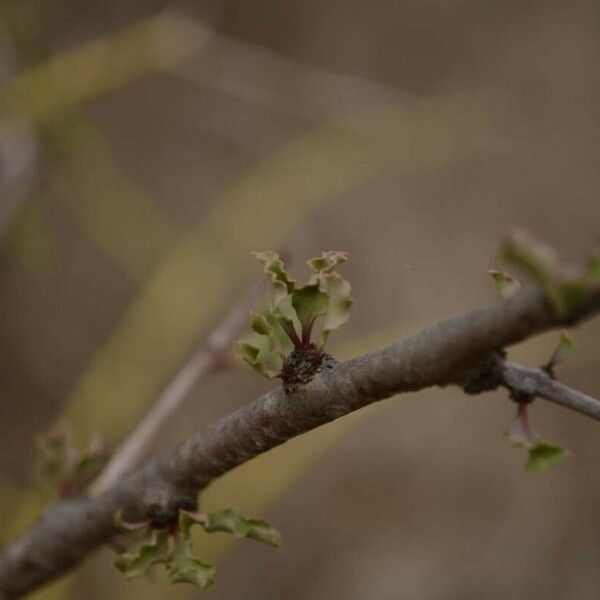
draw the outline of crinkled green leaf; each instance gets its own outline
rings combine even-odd
[[[115,566],[124,573],[127,579],[131,579],[145,574],[152,565],[160,563],[165,563],[169,561],[169,554],[168,533],[165,531],[147,529],[141,540],[133,547],[118,557],[115,562]]]
[[[188,527],[185,532],[182,530],[173,550],[168,566],[168,578],[171,583],[188,583],[197,586],[202,589],[209,589],[214,583],[216,570],[212,565],[202,562],[193,555],[191,535]]]
[[[273,333],[273,327],[268,323],[267,319],[263,315],[256,313],[252,313],[251,318],[251,329],[255,332],[261,335],[267,336],[271,336]]]
[[[325,337],[332,331],[338,328],[348,320],[353,300],[351,296],[351,284],[334,271],[326,275],[327,289],[329,297],[329,305],[323,322],[322,331]]]
[[[271,526],[267,521],[254,519],[248,519],[233,509],[227,509],[215,512],[208,515],[206,520],[203,524],[205,530],[210,533],[215,532],[223,532],[230,533],[238,537],[242,537],[249,538],[263,542],[273,546],[279,546],[281,542],[281,538],[280,533]]]
[[[573,342],[566,332],[561,332],[558,344],[548,364],[551,369],[567,360],[573,351]]]
[[[494,270],[488,270],[488,272],[492,277],[502,298],[506,299],[513,295],[520,287],[520,283],[510,275],[502,271]]]
[[[289,276],[284,268],[283,263],[277,253],[273,251],[262,251],[253,253],[256,259],[263,264],[263,269],[270,281],[270,298],[272,306],[275,307],[294,289],[294,282]]]
[[[281,311],[277,310],[277,312],[267,311],[264,316],[269,324],[272,328],[274,336],[272,338],[274,342],[273,346],[276,352],[283,354],[281,355],[287,354],[292,350],[294,346],[290,337],[285,331],[282,324],[283,322],[287,328],[294,327],[293,320],[282,315]],[[290,298],[286,298],[281,304],[285,306]]]
[[[528,458],[526,465],[526,469],[529,471],[540,471],[545,470],[563,461],[569,454],[564,448],[544,442],[540,442],[529,449]]]
[[[303,329],[309,327],[317,316],[324,315],[327,311],[329,303],[328,295],[320,290],[318,284],[308,285],[295,289],[292,293],[292,304]]]
[[[322,253],[320,257],[316,257],[308,260],[307,263],[309,267],[315,274],[319,275],[319,274],[332,272],[337,266],[347,261],[349,255],[347,252],[339,251],[328,251]]]
[[[271,350],[271,342],[268,337],[264,336],[256,335],[249,341],[236,343],[238,351],[244,360],[254,369],[262,375],[269,378],[274,376],[278,371],[281,365],[281,360],[280,356]]]

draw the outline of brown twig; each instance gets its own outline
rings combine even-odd
[[[502,360],[500,371],[504,386],[511,390],[533,398],[537,397],[545,399],[600,421],[600,401],[561,383],[555,380],[543,369],[525,367],[509,361]]]

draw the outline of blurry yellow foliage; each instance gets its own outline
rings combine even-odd
[[[100,132],[92,128],[88,133],[90,138],[84,149],[68,158],[52,179],[55,200],[68,209],[82,232],[108,256],[113,262],[136,282],[141,282],[149,275],[160,260],[175,245],[180,229],[169,214],[152,201],[144,190],[117,164]]]
[[[59,110],[63,110],[118,88],[135,79],[159,68],[167,67],[188,57],[198,50],[199,39],[188,20],[172,15],[164,14],[136,24],[120,32],[69,49],[10,79],[3,87],[1,94],[3,107],[22,113],[34,120],[42,119]]]

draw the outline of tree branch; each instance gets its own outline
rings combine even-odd
[[[594,288],[568,318],[557,316],[540,291],[525,288],[507,301],[439,323],[391,345],[337,365],[335,369],[319,376],[294,394],[286,396],[279,387],[215,423],[140,470],[122,479],[114,487],[95,497],[64,500],[49,508],[33,526],[4,551],[0,559],[0,589],[6,598],[17,597],[57,577],[79,563],[89,551],[110,539],[113,534],[113,516],[120,507],[129,520],[143,519],[150,503],[165,503],[172,499],[195,500],[197,492],[221,475],[252,458],[294,437],[393,394],[452,384],[462,385],[486,361],[504,347],[551,328],[574,324],[600,310],[600,290]]]
[[[547,372],[542,369],[529,368],[501,359],[500,369],[503,385],[509,389],[531,397],[540,397],[600,421],[600,401],[561,383],[553,379]]]

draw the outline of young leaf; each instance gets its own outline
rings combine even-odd
[[[321,334],[321,345],[324,345],[330,332],[338,328],[348,320],[353,300],[351,296],[351,287],[349,282],[342,278],[339,274],[333,272],[326,275],[326,280],[327,292],[329,296],[329,303],[322,327]]]
[[[502,271],[494,270],[488,270],[488,272],[492,277],[502,298],[506,299],[513,295],[520,287],[520,283],[510,275]]]
[[[115,561],[115,565],[119,570],[123,572],[128,580],[142,575],[147,572],[150,567],[155,564],[168,562],[169,558],[169,553],[168,534],[166,531],[147,529],[144,536],[137,545],[127,552],[120,555]]]
[[[202,562],[194,556],[192,549],[192,542],[189,530],[185,533],[181,532],[174,549],[168,567],[168,578],[171,583],[187,583],[195,585],[202,589],[209,589],[214,583],[216,570],[212,565]]]
[[[545,470],[563,461],[569,454],[564,448],[544,442],[540,442],[529,449],[528,455],[528,459],[526,463],[526,469],[532,472]]]
[[[281,542],[281,536],[267,521],[254,519],[248,519],[233,509],[226,509],[209,514],[203,524],[205,530],[210,533],[215,532],[225,532],[230,533],[238,537],[244,537],[254,539],[268,544],[274,546],[279,546]]]
[[[328,251],[322,253],[321,257],[316,257],[308,260],[307,263],[309,267],[317,276],[321,274],[332,272],[339,265],[347,261],[349,255],[347,252],[339,251]]]
[[[551,371],[558,365],[566,361],[573,351],[573,343],[572,341],[566,332],[562,331],[559,340],[558,344],[551,358],[547,364],[546,367]]]
[[[281,301],[290,293],[292,292],[295,286],[293,281],[284,269],[283,263],[277,253],[273,251],[262,251],[253,253],[256,259],[263,264],[263,270],[270,280],[271,285],[270,296],[272,306],[277,307]]]
[[[263,336],[257,336],[250,341],[244,342],[237,342],[236,344],[238,351],[244,360],[254,369],[263,376],[270,378],[275,376],[281,365],[281,358],[271,350],[271,344],[268,337]]]
[[[273,327],[269,324],[267,320],[263,315],[256,313],[251,313],[251,329],[258,334],[263,335],[268,337],[273,335]]]
[[[518,407],[517,415],[510,428],[507,432],[507,436],[511,444],[516,447],[527,449],[528,456],[525,465],[526,469],[531,472],[544,470],[562,461],[569,454],[564,448],[550,444],[540,440],[537,434],[531,429],[528,419],[528,404],[520,404]]]
[[[329,297],[319,289],[319,285],[314,285],[307,285],[301,288],[295,289],[292,293],[292,305],[295,310],[301,325],[302,333],[302,343],[307,344],[310,339],[310,335],[313,323],[316,318],[326,313],[329,303]]]

